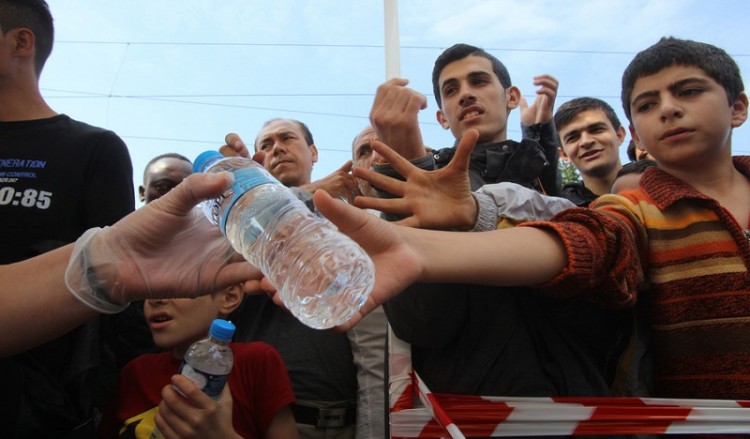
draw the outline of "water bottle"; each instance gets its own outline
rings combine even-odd
[[[235,183],[218,198],[203,203],[203,208],[210,221],[219,226],[234,248],[268,277],[285,305],[298,320],[312,328],[325,329],[344,323],[352,317],[366,301],[374,283],[374,267],[367,253],[347,236],[340,233],[332,223],[314,214],[287,188],[258,163],[250,159],[239,157],[226,157],[215,151],[207,151],[198,156],[194,163],[194,172],[212,172],[229,171],[234,173]]]
[[[194,382],[196,386],[213,399],[218,401],[233,365],[233,354],[227,342],[231,341],[236,327],[231,322],[221,319],[214,319],[212,323],[207,337],[197,341],[191,345],[183,356],[183,360],[178,372]],[[161,439],[165,438],[155,424],[149,439]],[[175,387],[175,391],[181,392]]]
[[[233,354],[227,342],[231,341],[236,327],[231,322],[221,319],[215,319],[211,324],[207,337],[192,344],[185,353],[180,368],[179,373],[190,379],[205,393],[213,399],[218,400],[233,365]]]

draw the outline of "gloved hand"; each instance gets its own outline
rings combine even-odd
[[[66,285],[77,298],[98,311],[105,313],[116,313],[125,308],[129,301],[153,298],[180,297],[193,297],[214,292],[231,285],[262,278],[262,274],[233,249],[217,227],[208,222],[200,208],[195,207],[200,201],[218,196],[233,182],[233,175],[229,173],[193,174],[164,196],[132,213],[110,227],[90,229],[76,242],[65,276]]]

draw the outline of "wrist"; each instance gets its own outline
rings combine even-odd
[[[107,252],[102,249],[96,249],[92,244],[96,241],[101,242],[101,235],[106,230],[98,227],[87,230],[76,242],[65,273],[65,283],[69,290],[75,297],[88,306],[101,313],[110,314],[118,313],[128,306],[130,302],[120,303],[112,298],[112,291],[116,282],[107,281],[104,271],[117,271],[103,260]]]

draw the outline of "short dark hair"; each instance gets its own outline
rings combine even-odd
[[[554,125],[558,132],[567,125],[579,114],[585,111],[594,110],[601,110],[606,116],[611,123],[614,129],[618,130],[622,125],[613,108],[603,100],[589,97],[579,97],[566,102],[558,108],[554,116]]]
[[[0,29],[4,36],[13,29],[26,28],[33,32],[35,39],[35,57],[34,61],[36,74],[39,76],[53,48],[54,34],[53,19],[48,6],[45,0],[0,0]]]
[[[657,163],[655,161],[648,159],[643,159],[645,160],[632,161],[622,166],[618,171],[616,175],[616,179],[624,175],[631,174],[641,174],[648,168],[657,166]]]
[[[636,152],[636,146],[635,141],[631,138],[626,149],[627,155],[631,162],[634,162],[638,160]]]
[[[305,140],[308,146],[314,145],[314,141],[313,136],[310,130],[306,124],[298,120],[293,119],[277,118],[273,118],[263,123],[261,130],[270,124],[274,122],[281,121],[287,121],[292,122],[298,125],[302,131]],[[257,151],[257,143],[258,139],[257,136],[254,144]]]
[[[637,54],[624,71],[622,79],[622,92],[621,97],[623,108],[627,117],[631,122],[630,99],[635,83],[639,78],[655,74],[664,69],[674,65],[698,67],[718,83],[723,86],[727,94],[729,105],[733,104],[744,88],[739,68],[734,60],[723,50],[710,44],[670,37],[662,37],[657,43]]]
[[[192,167],[192,161],[186,157],[178,153],[164,153],[153,158],[147,163],[144,169],[143,179],[145,183],[149,168],[156,162],[162,159],[167,158],[173,158],[185,161]]]
[[[440,95],[440,90],[439,77],[442,71],[448,64],[465,58],[469,56],[477,56],[486,58],[491,62],[493,71],[499,80],[504,89],[512,85],[511,79],[507,69],[499,59],[480,48],[462,43],[454,45],[442,52],[435,62],[432,74],[433,91],[439,108],[442,108],[442,101]]]

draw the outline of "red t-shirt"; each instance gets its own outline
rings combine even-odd
[[[295,401],[287,371],[279,354],[272,346],[261,342],[229,343],[234,355],[234,363],[228,381],[233,400],[233,425],[236,432],[244,438],[260,438],[264,436],[273,419],[279,410]],[[104,438],[148,438],[153,430],[156,409],[161,399],[162,388],[167,385],[180,366],[181,360],[174,357],[170,351],[161,353],[141,355],[124,366],[117,385],[110,398],[99,428],[100,436]]]

